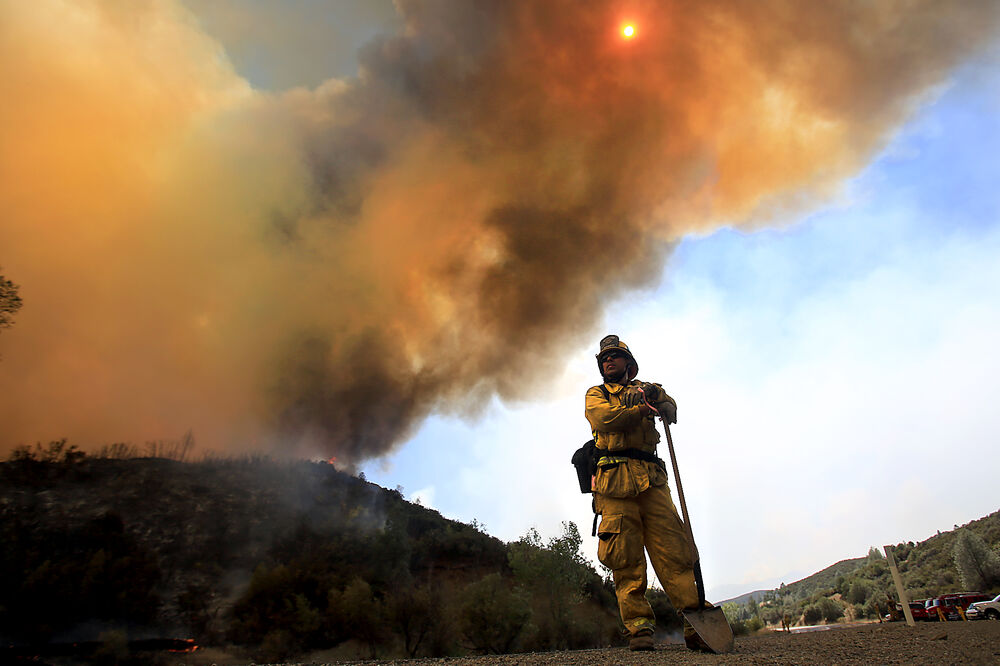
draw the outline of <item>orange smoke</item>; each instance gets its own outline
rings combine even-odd
[[[399,2],[406,28],[365,47],[358,78],[274,95],[255,91],[233,70],[221,48],[176,1],[135,2],[34,0],[0,6],[0,263],[25,300],[14,327],[0,334],[0,447],[65,437],[82,446],[170,437],[191,428],[204,447],[269,447],[303,456],[324,453],[348,464],[386,453],[433,411],[460,413],[491,397],[527,397],[560,362],[559,349],[592,334],[606,304],[658,279],[671,246],[685,234],[723,224],[762,225],[823,197],[860,168],[926,91],[995,34],[999,4],[989,2],[753,3],[734,1],[633,3],[644,37],[627,42],[608,28],[620,19],[618,2]]]

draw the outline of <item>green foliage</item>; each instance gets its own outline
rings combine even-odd
[[[735,636],[745,635],[749,633],[747,625],[748,616],[745,605],[737,604],[734,602],[727,602],[722,605],[722,609],[733,631]]]
[[[605,630],[616,624],[617,604],[611,584],[601,579],[580,551],[582,541],[577,526],[571,522],[563,522],[561,533],[544,544],[538,532],[532,528],[523,538],[508,545],[508,560],[516,583],[532,601],[535,612],[535,622],[522,638],[522,646],[533,651],[593,647],[604,644],[602,638]]]
[[[803,611],[803,621],[808,625],[813,625],[819,622],[823,617],[823,611],[817,603],[807,605]]]
[[[1000,556],[988,546],[982,537],[967,529],[962,529],[956,535],[953,551],[953,559],[964,586],[971,591],[991,590],[1000,587]]]
[[[863,604],[868,598],[872,590],[872,584],[866,579],[856,580],[850,584],[846,597],[848,602],[854,604]]]
[[[464,600],[460,609],[459,627],[464,637],[477,651],[484,653],[504,654],[511,651],[531,618],[531,609],[526,595],[518,590],[512,590],[498,573],[492,573],[482,579],[467,586],[464,591]]]
[[[0,274],[0,328],[10,327],[13,322],[13,316],[19,311],[23,304],[22,300],[18,292],[19,286]]]
[[[351,632],[354,637],[368,645],[373,659],[377,656],[377,646],[384,634],[385,611],[382,602],[375,598],[370,585],[365,581],[359,578],[355,578],[339,597],[339,602],[334,613],[346,626],[351,628]]]
[[[733,630],[735,635],[747,635],[760,630],[764,625],[759,603],[751,596],[744,605],[733,602],[727,602],[721,606]]]
[[[828,622],[834,622],[843,617],[844,615],[844,606],[830,598],[824,597],[817,602],[824,620]]]
[[[526,590],[540,595],[546,600],[551,624],[550,633],[554,641],[553,648],[568,648],[567,638],[571,635],[572,618],[571,613],[572,607],[582,602],[584,589],[591,577],[596,575],[580,552],[582,540],[576,525],[571,522],[563,522],[561,535],[550,539],[546,545],[542,545],[540,535],[533,527],[524,538],[508,546],[508,559],[516,581]]]
[[[964,529],[974,537],[961,537],[961,531],[939,533],[920,543],[904,542],[893,546],[892,551],[910,599],[920,599],[950,592],[967,591],[1000,592],[1000,580],[976,579],[974,572],[985,568],[974,563],[988,558],[1000,542],[1000,511],[968,524]],[[803,616],[806,623],[814,623],[838,615],[832,607],[819,602],[840,592],[844,603],[851,606],[854,617],[876,618],[886,610],[890,597],[896,598],[895,585],[883,554],[877,548],[870,548],[867,557],[844,560],[807,578],[764,593],[764,601],[795,617]],[[960,555],[967,563],[966,578],[962,578],[962,568],[959,564]],[[981,546],[967,547],[976,537],[980,540]],[[763,618],[775,624],[774,616],[769,613]],[[842,614],[845,605],[837,603]],[[975,557],[970,551],[980,554]]]
[[[874,594],[868,598],[866,602],[860,607],[860,613],[855,612],[858,617],[877,618],[886,612],[888,608],[888,600],[882,593]]]

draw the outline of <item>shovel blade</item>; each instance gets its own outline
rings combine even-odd
[[[684,619],[688,621],[700,637],[711,650],[718,654],[728,653],[734,651],[734,636],[731,628],[722,609],[718,607],[712,607],[698,610],[689,610],[682,613]]]

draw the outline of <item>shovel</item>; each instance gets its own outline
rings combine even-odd
[[[691,549],[691,554],[699,601],[697,610],[681,610],[683,616],[692,626],[702,640],[716,653],[728,653],[734,650],[734,638],[732,630],[721,607],[706,607],[704,583],[700,566],[700,557],[694,539],[669,426],[664,419],[663,424],[667,440],[684,523]]]
[[[728,653],[734,651],[734,638],[732,630],[722,609],[718,607],[706,607],[704,583],[700,566],[700,558],[694,539],[669,426],[666,421],[662,421],[666,435],[684,523],[691,549],[691,554],[699,601],[697,610],[681,610],[684,619],[688,621],[706,645],[716,653]]]
[[[734,638],[732,630],[722,609],[718,607],[705,607],[705,592],[698,551],[694,539],[669,426],[666,420],[661,417],[668,444],[679,500],[681,505],[683,520],[691,550],[691,555],[699,600],[697,609],[681,611],[682,616],[694,629],[707,646],[715,653],[728,653],[734,651]],[[654,413],[659,414],[647,401]]]

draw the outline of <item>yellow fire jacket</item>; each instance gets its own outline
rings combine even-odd
[[[660,486],[666,483],[666,473],[657,464],[613,455],[616,450],[632,448],[653,453],[660,438],[651,416],[642,417],[638,406],[627,407],[628,396],[641,382],[634,380],[624,385],[609,383],[592,387],[586,393],[585,409],[586,417],[590,423],[597,448],[608,452],[598,462],[598,469],[594,482],[594,490],[600,494],[621,498],[635,496],[652,486]],[[654,401],[673,400],[657,385],[659,394]]]

